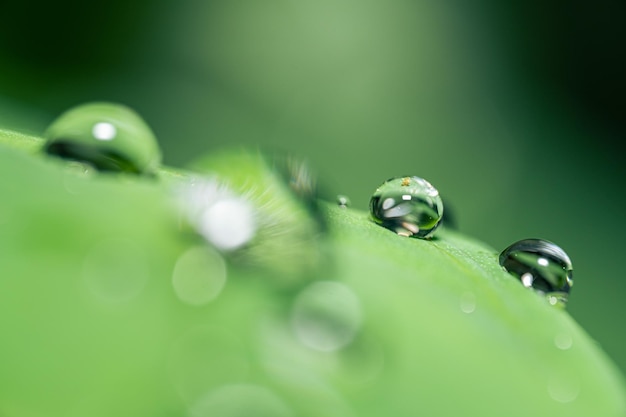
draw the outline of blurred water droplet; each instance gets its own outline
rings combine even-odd
[[[191,416],[196,417],[291,417],[294,415],[288,406],[273,392],[267,388],[261,386],[249,384],[234,384],[220,387],[208,392],[191,407]]]
[[[395,232],[399,235],[422,238],[430,238],[441,222],[443,214],[443,202],[437,190],[427,181],[421,178],[413,176],[392,178],[381,185],[374,193],[370,201],[370,210],[373,220],[378,224]]]
[[[346,208],[350,206],[351,205],[351,201],[350,200],[347,196],[343,195],[338,195],[337,198],[337,202],[338,206],[342,208]]]
[[[228,199],[223,199],[208,207],[201,216],[200,231],[205,238],[218,248],[224,250],[232,250],[240,247],[244,245],[253,238],[256,230],[256,223],[254,217],[254,210],[250,204],[242,198],[233,197]]]
[[[153,133],[141,117],[131,109],[121,105],[110,103],[89,103],[70,109],[57,118],[49,127],[44,134],[47,140],[44,150],[49,154],[70,160],[85,162],[102,171],[117,171],[153,175],[159,167],[161,159],[160,150]]]
[[[140,247],[129,241],[119,239],[101,242],[90,251],[84,260],[83,269],[83,279],[91,293],[102,300],[110,302],[127,302],[138,296],[144,288],[149,278],[149,263]]]
[[[361,327],[362,319],[361,307],[358,299],[351,289],[341,283],[328,281],[320,281],[310,285],[299,294],[293,307],[291,322],[296,335],[302,344],[313,349],[326,352],[335,351],[342,348],[351,342]]]
[[[216,180],[212,179],[195,180],[181,190],[180,195],[180,202],[190,221],[201,235],[216,248],[226,251],[237,249],[247,244],[255,235],[257,228],[255,211],[251,203],[243,197],[237,196],[229,189]]]
[[[460,301],[460,305],[461,311],[467,314],[470,314],[474,312],[476,307],[476,299],[474,294],[470,292],[465,292],[461,297]]]
[[[226,283],[227,273],[225,262],[220,254],[208,247],[195,247],[188,250],[178,258],[172,276],[172,284],[176,294],[181,301],[191,305],[200,306],[204,305],[210,302],[218,296]]]
[[[549,379],[547,389],[548,393],[553,400],[562,403],[569,403],[577,399],[580,393],[580,385],[578,379],[570,375],[566,377],[563,375],[556,375]]]
[[[558,333],[554,338],[554,343],[557,348],[563,350],[567,350],[571,348],[573,344],[573,342],[572,338],[569,334],[565,333]]]
[[[514,243],[501,252],[499,259],[500,265],[511,274],[517,277],[525,287],[533,289],[540,294],[545,295],[549,303],[553,305],[564,305],[567,301],[573,283],[572,274],[572,265],[568,256],[560,247],[549,241],[538,239],[526,239]]]

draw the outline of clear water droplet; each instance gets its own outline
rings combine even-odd
[[[351,342],[361,327],[362,317],[361,307],[358,299],[351,289],[341,283],[329,281],[319,281],[310,285],[301,292],[296,299],[292,312],[291,323],[297,337],[306,346],[316,350],[327,352],[339,350]]]
[[[431,237],[442,220],[443,212],[443,203],[438,191],[427,181],[417,176],[392,178],[381,185],[372,196],[370,202],[370,210],[373,220],[378,224],[403,236],[423,238]]]
[[[268,388],[256,385],[248,384],[234,384],[223,386],[208,392],[191,407],[191,417],[246,417],[250,416],[261,417],[290,417],[294,416],[293,411],[286,405],[284,401]]]
[[[153,132],[139,115],[128,107],[111,103],[89,103],[71,109],[61,115],[49,126],[44,135],[47,140],[44,149],[46,153],[66,159],[88,163],[99,170],[154,175],[160,164],[161,154]]]
[[[572,375],[553,375],[548,382],[547,389],[549,396],[554,400],[561,403],[569,403],[577,399],[580,393],[580,384],[577,378]]]
[[[172,284],[176,294],[180,300],[190,305],[199,306],[205,305],[215,299],[221,292],[226,282],[227,274],[226,265],[224,260],[220,254],[208,247],[201,246],[189,249],[178,258],[172,276]]]
[[[526,239],[514,243],[501,252],[499,259],[500,265],[507,271],[518,278],[525,287],[534,289],[538,293],[545,295],[549,303],[553,305],[564,305],[567,301],[573,283],[572,272],[572,264],[567,254],[559,247],[553,243],[542,239]]]
[[[567,350],[571,348],[573,344],[573,340],[571,336],[567,333],[559,333],[555,335],[554,339],[554,343],[557,348],[561,350]]]
[[[467,314],[470,314],[474,312],[476,308],[476,298],[474,294],[470,292],[465,292],[461,297],[460,301],[460,305],[461,311]]]
[[[338,195],[337,198],[337,205],[342,208],[346,208],[350,206],[351,205],[351,201],[350,200],[347,196],[343,195]]]

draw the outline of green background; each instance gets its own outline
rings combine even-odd
[[[626,315],[621,260],[626,232],[623,157],[625,79],[623,5],[606,0],[590,3],[524,2],[509,4],[486,0],[470,4],[460,1],[427,2],[391,0],[251,0],[126,2],[114,0],[101,7],[87,2],[13,2],[4,6],[0,37],[0,126],[38,135],[63,110],[86,101],[107,100],[128,104],[144,116],[160,140],[166,164],[182,166],[201,153],[229,146],[249,145],[292,152],[308,159],[318,172],[328,198],[339,192],[350,197],[355,207],[366,208],[370,194],[385,178],[409,174],[428,178],[441,192],[447,207],[452,209],[462,231],[501,249],[520,238],[537,237],[552,240],[564,248],[573,260],[575,285],[567,310],[597,340],[622,369],[626,369],[626,338],[620,320]]]

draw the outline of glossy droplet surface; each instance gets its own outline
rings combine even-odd
[[[378,224],[403,236],[426,238],[431,237],[434,232],[441,222],[443,214],[443,203],[438,191],[427,181],[418,176],[392,178],[381,185],[374,193],[370,201],[370,212],[373,219]]]
[[[342,208],[346,208],[350,206],[351,204],[349,197],[339,194],[341,195],[337,195],[336,201],[338,206]]]
[[[501,252],[499,259],[500,265],[511,274],[519,279],[524,286],[533,289],[539,293],[545,295],[551,304],[566,304],[573,283],[572,274],[572,264],[567,254],[559,247],[553,243],[542,239],[526,239],[514,243]]]
[[[46,153],[70,160],[87,163],[102,171],[128,172],[138,174],[154,174],[160,165],[161,155],[155,136],[141,117],[130,108],[118,104],[108,103],[89,103],[71,109],[61,115],[49,126],[44,135],[47,140],[44,149]]]

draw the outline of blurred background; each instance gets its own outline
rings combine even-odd
[[[199,154],[230,146],[259,146],[291,152],[306,158],[317,169],[331,199],[336,193],[348,195],[356,208],[366,209],[371,193],[383,180],[396,175],[420,175],[433,183],[453,210],[461,231],[501,249],[517,240],[530,237],[546,238],[562,246],[573,259],[575,284],[567,310],[626,371],[626,334],[620,320],[626,316],[626,280],[620,275],[626,229],[626,198],[623,193],[626,110],[626,3],[610,0],[562,2],[556,0],[515,2],[480,1],[336,0],[236,0],[134,1],[110,0],[103,5],[74,0],[59,2],[9,2],[3,5],[3,21],[0,27],[0,126],[39,135],[60,112],[85,101],[104,100],[125,103],[139,112],[152,127],[160,141],[167,165],[183,166]]]

